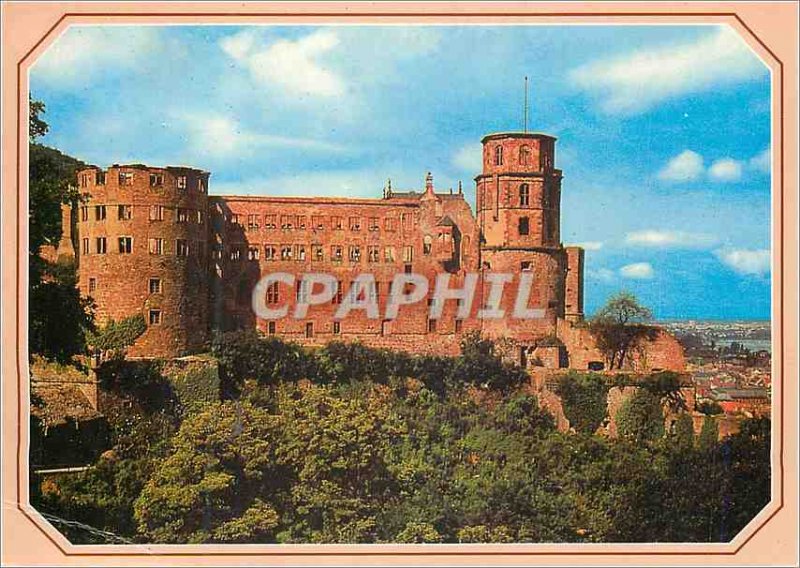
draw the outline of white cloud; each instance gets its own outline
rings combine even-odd
[[[713,245],[716,241],[713,236],[706,234],[677,231],[651,230],[633,231],[626,234],[625,239],[626,244],[637,246],[672,248],[700,248]]]
[[[478,143],[472,143],[464,146],[457,151],[453,157],[452,162],[455,166],[464,171],[475,175],[482,170],[483,150],[482,144]]]
[[[736,181],[741,179],[742,171],[742,165],[739,161],[729,158],[723,158],[713,162],[708,172],[711,179],[715,181]]]
[[[602,96],[601,108],[608,113],[634,113],[644,111],[665,100],[708,90],[715,87],[739,83],[759,76],[767,70],[742,39],[730,28],[725,26],[694,41],[638,50],[620,57],[592,62],[572,70],[570,76],[573,82],[582,89]]]
[[[580,247],[588,251],[596,251],[602,248],[604,243],[600,241],[588,241],[586,242],[576,243],[574,246]]]
[[[690,150],[685,150],[672,158],[662,170],[657,174],[660,179],[672,181],[688,181],[696,179],[701,175],[704,169],[703,162],[703,157],[699,154]]]
[[[615,280],[615,274],[612,270],[605,268],[601,268],[593,270],[589,269],[588,274],[589,278],[606,282],[610,282]]]
[[[644,262],[634,263],[623,266],[619,272],[622,277],[632,279],[651,279],[654,275],[654,271],[650,263]]]
[[[224,157],[234,153],[239,154],[249,154],[260,148],[269,147],[301,149],[311,151],[334,153],[345,151],[341,146],[322,141],[312,139],[287,137],[248,130],[236,121],[228,117],[216,115],[208,116],[192,114],[183,114],[175,118],[184,123],[189,132],[188,140],[198,153],[204,155],[215,155]]]
[[[85,80],[100,70],[107,68],[130,68],[152,56],[161,46],[159,31],[155,27],[141,26],[71,26],[39,58],[32,68],[31,73],[33,78],[52,84],[74,85]]]
[[[250,30],[246,30],[220,40],[220,47],[231,57],[246,67],[253,79],[266,89],[272,90],[277,87],[290,96],[306,96],[337,97],[345,92],[344,80],[332,70],[324,65],[322,59],[339,45],[340,41],[337,33],[329,30],[319,30],[295,40],[280,39],[266,45]]]
[[[750,168],[764,173],[769,173],[771,169],[771,152],[770,148],[767,148],[749,160],[748,164]]]
[[[770,271],[770,251],[766,249],[749,250],[745,249],[721,249],[714,252],[716,256],[725,264],[736,272],[745,275],[764,275]]]

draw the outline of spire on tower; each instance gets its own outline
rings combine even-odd
[[[463,193],[462,186],[462,182],[460,179],[458,182],[458,194],[462,194]]]

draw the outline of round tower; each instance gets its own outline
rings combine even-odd
[[[77,233],[80,293],[94,299],[98,324],[139,314],[144,317],[147,329],[129,350],[129,355],[169,357],[179,356],[202,349],[208,340],[207,227],[207,198],[209,172],[183,167],[158,168],[141,165],[115,165],[105,170],[93,167],[78,172],[78,186],[83,198],[78,207]]]
[[[507,132],[487,135],[483,139],[483,172],[476,177],[477,216],[482,235],[481,250],[482,269],[487,272],[514,274],[514,280],[507,288],[502,306],[507,315],[501,320],[485,320],[482,328],[490,335],[510,337],[524,344],[556,334],[556,320],[564,315],[564,284],[565,254],[560,242],[560,195],[562,172],[555,168],[555,137],[539,133]],[[517,320],[511,318],[520,274],[531,271],[533,279],[528,307],[544,309],[546,314],[541,319]]]

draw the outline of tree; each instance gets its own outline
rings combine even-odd
[[[608,361],[610,369],[622,369],[631,351],[639,345],[643,339],[653,339],[657,333],[656,329],[646,324],[653,318],[650,310],[639,303],[635,296],[630,293],[623,291],[609,299],[605,305],[598,312],[590,323],[590,329],[597,342],[598,347],[605,355]]]
[[[45,134],[49,127],[41,116],[45,110],[45,104],[31,99],[29,129],[31,141],[29,145],[29,277],[30,287],[29,320],[31,351],[66,362],[85,349],[85,334],[93,329],[93,316],[90,301],[81,298],[76,286],[75,264],[66,260],[52,265],[41,258],[40,252],[43,245],[56,246],[61,238],[62,226],[62,204],[76,204],[79,197],[74,182],[77,170],[84,166],[82,162],[35,142],[36,138]]]
[[[717,422],[712,416],[705,416],[700,433],[698,437],[698,447],[703,450],[708,451],[714,450],[717,446],[719,435],[719,431]]]
[[[674,445],[677,450],[686,452],[691,451],[694,445],[694,428],[692,419],[690,415],[686,413],[681,413],[676,420],[673,436]]]
[[[580,374],[571,372],[559,378],[556,389],[556,393],[561,399],[564,413],[573,428],[578,432],[589,435],[593,434],[607,416],[607,398],[609,387],[602,375],[592,374]]]
[[[639,388],[628,398],[623,402],[618,411],[616,417],[618,432],[621,438],[628,440],[638,445],[654,441],[662,437],[664,433],[664,421],[663,410],[659,398],[646,390]]]

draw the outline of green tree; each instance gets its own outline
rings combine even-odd
[[[603,376],[591,373],[585,374],[571,372],[560,377],[556,387],[556,394],[561,398],[563,410],[565,415],[576,432],[590,435],[594,433],[607,416],[607,398],[609,386]]]
[[[616,415],[616,421],[619,435],[622,439],[628,440],[638,445],[654,441],[664,436],[664,417],[660,399],[645,389],[639,388],[623,402]]]
[[[633,294],[623,291],[611,297],[590,322],[590,329],[597,342],[598,347],[606,356],[610,369],[622,369],[627,361],[632,350],[636,348],[642,340],[653,338],[658,330],[646,324],[652,319],[652,314],[649,309],[641,305]]]
[[[717,447],[719,432],[717,421],[712,416],[706,416],[703,421],[702,427],[698,439],[698,447],[703,450],[710,451]]]
[[[692,418],[688,413],[681,413],[676,420],[674,433],[672,437],[674,445],[679,451],[687,452],[691,451],[694,446],[694,428]]]

